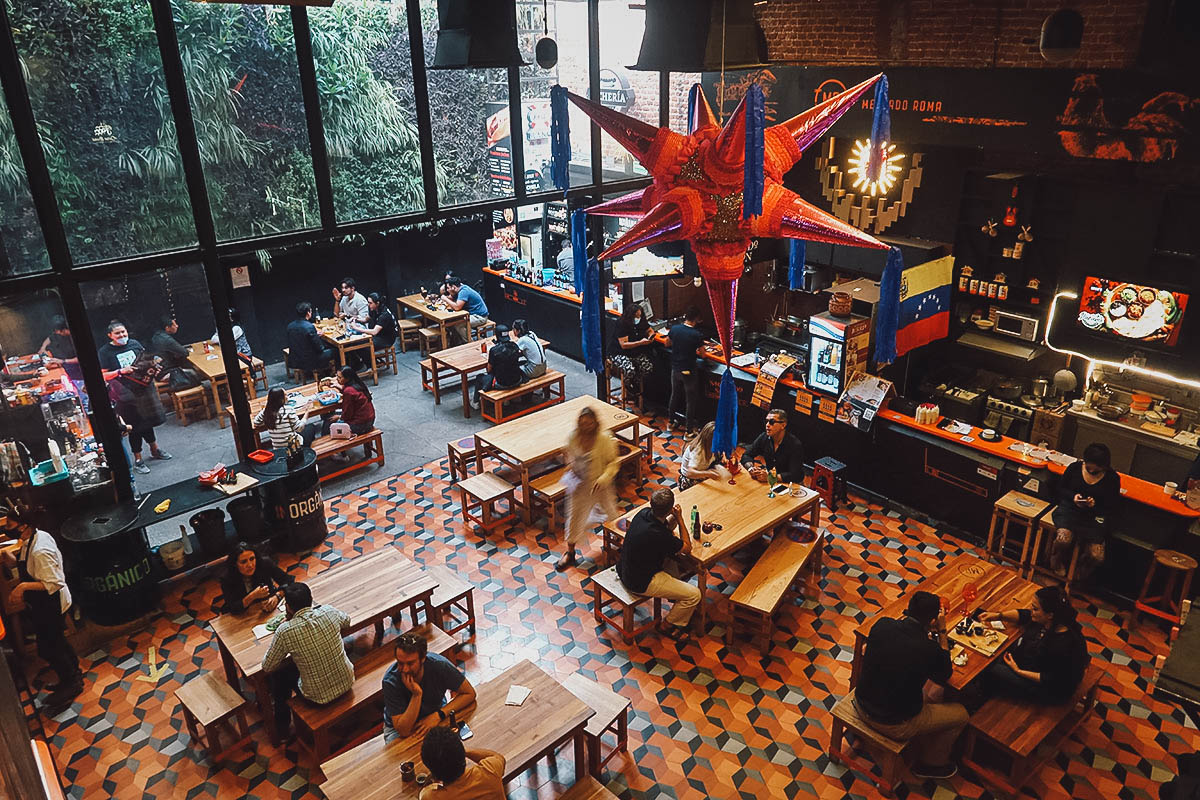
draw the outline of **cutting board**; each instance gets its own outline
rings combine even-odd
[[[1150,432],[1167,437],[1174,437],[1177,432],[1175,429],[1158,423],[1148,422],[1144,422],[1141,426],[1141,428]]]
[[[227,495],[232,495],[238,493],[247,489],[258,483],[258,479],[243,472],[238,474],[236,483],[232,484],[220,483],[216,483],[216,488]]]
[[[1008,639],[1010,632],[993,629],[990,625],[983,625],[984,632],[981,636],[959,634],[954,625],[949,628],[947,634],[949,639],[972,649],[988,657],[994,655],[997,651]],[[989,632],[996,635],[993,637],[988,636]]]

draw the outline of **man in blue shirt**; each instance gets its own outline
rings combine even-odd
[[[475,708],[477,692],[461,671],[445,658],[437,654],[427,654],[427,643],[421,636],[406,632],[397,638],[395,646],[396,663],[387,670],[382,685],[384,704],[384,737],[389,742],[417,733],[422,735],[448,718],[451,711],[463,716]],[[447,703],[446,691],[453,693],[453,698]]]
[[[673,424],[676,411],[682,402],[685,408],[686,428],[689,435],[698,426],[699,374],[697,367],[697,353],[705,339],[698,327],[702,318],[700,310],[693,305],[685,311],[684,322],[673,326],[668,333],[668,341],[671,351],[671,390],[668,409],[668,420]]]
[[[481,295],[469,285],[464,284],[460,278],[452,277],[447,285],[449,294],[441,299],[444,305],[452,311],[467,311],[469,315],[469,325],[472,330],[488,321],[488,309]],[[464,342],[470,339],[465,330],[461,335]]]

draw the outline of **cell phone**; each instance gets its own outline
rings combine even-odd
[[[473,732],[466,722],[461,722],[458,728],[458,732],[461,740],[465,741],[473,736]]]

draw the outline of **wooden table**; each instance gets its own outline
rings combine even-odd
[[[440,330],[442,350],[449,347],[448,329],[462,323],[467,323],[469,315],[466,311],[452,311],[439,304],[431,307],[420,292],[413,294],[396,298],[400,318],[407,317],[406,311],[411,311],[424,318]],[[467,339],[471,338],[468,331]]]
[[[1021,577],[1015,570],[963,553],[951,559],[913,589],[927,591],[945,598],[950,608],[947,618],[947,626],[951,628],[962,618],[963,588],[972,583],[976,586],[977,598],[969,604],[969,610],[980,609],[986,611],[1003,612],[1029,607],[1039,586]],[[1021,631],[1014,623],[1005,622],[1008,637],[992,656],[986,656],[968,647],[966,651],[968,659],[966,666],[954,666],[949,686],[960,691],[1017,641]],[[907,592],[893,601],[856,629],[851,678],[851,688],[856,684],[863,650],[870,632],[878,619],[902,617],[909,600]]]
[[[188,362],[210,383],[213,400],[213,406],[221,428],[225,427],[226,416],[221,413],[220,387],[229,388],[221,347],[217,345],[202,341],[188,345],[189,353]],[[256,398],[256,388],[252,378],[250,365],[242,363],[242,374],[250,398]],[[232,407],[227,407],[227,414],[232,420],[233,416]],[[263,362],[255,357],[255,368]],[[210,351],[206,352],[205,347],[207,343]]]
[[[693,540],[690,554],[676,556],[696,563],[701,602],[698,609],[701,631],[706,629],[706,604],[704,600],[708,574],[716,563],[737,551],[786,520],[807,516],[809,525],[816,531],[820,527],[820,497],[816,492],[797,484],[800,495],[782,494],[769,499],[767,483],[755,481],[744,468],[734,479],[734,483],[712,479],[705,480],[675,494],[676,502],[682,509],[685,520],[689,519],[692,506],[697,506],[702,522],[720,523],[724,528],[702,535],[699,542]],[[630,520],[649,503],[644,503],[618,519],[607,522],[604,527],[604,547],[607,554],[616,541],[624,541],[623,520]]]
[[[586,774],[584,726],[594,712],[541,668],[527,660],[516,664],[497,677],[477,687],[477,708],[468,718],[474,736],[465,746],[497,751],[506,758],[503,780],[507,782],[569,740],[573,740],[576,780],[582,780]],[[413,761],[418,774],[429,772],[421,762],[420,753],[423,736],[416,735],[387,744],[380,735],[323,763],[320,767],[328,779],[319,787],[328,800],[395,800],[418,797],[419,789],[415,782],[405,784],[401,778],[400,763]],[[532,692],[521,706],[506,706],[504,702],[510,687],[515,684],[529,688]]]
[[[309,416],[323,417],[341,409],[340,391],[339,398],[337,402],[324,406],[314,400],[309,407]],[[314,398],[321,390],[319,384],[315,382],[287,390],[289,397],[298,393],[307,398]],[[237,421],[232,406],[228,406],[224,409],[231,420],[232,430],[239,459],[243,459],[247,456],[243,451],[238,433]],[[264,395],[253,399],[249,403],[249,416],[252,422],[256,415],[265,408],[268,396]],[[262,447],[261,431],[253,432],[257,446]],[[337,392],[337,385],[335,381],[331,388]]]
[[[311,589],[315,604],[332,605],[349,616],[352,631],[375,625],[377,642],[383,636],[383,618],[398,616],[405,608],[415,615],[418,607],[423,607],[427,620],[431,618],[430,598],[439,581],[395,547],[386,547],[325,571],[305,582]],[[239,675],[244,676],[253,687],[263,720],[273,742],[277,741],[272,701],[262,663],[273,638],[273,634],[260,639],[254,638],[253,627],[271,619],[275,612],[249,610],[242,614],[223,614],[212,620],[211,625],[215,634],[228,681],[237,688]]]
[[[441,396],[439,370],[458,375],[461,381],[462,404],[464,417],[470,418],[469,385],[469,375],[486,369],[490,350],[490,342],[486,339],[482,342],[471,342],[429,354],[432,375],[431,386],[436,404],[440,404]],[[539,337],[538,341],[544,348],[549,342]],[[488,349],[480,349],[485,343]]]
[[[363,351],[368,362],[374,385],[378,385],[378,369],[376,363],[373,336],[367,333],[356,333],[348,331],[346,324],[343,320],[324,320],[315,324],[322,339],[336,349],[340,365],[345,366],[349,364],[348,355],[356,351]]]
[[[636,428],[640,420],[636,415],[602,401],[591,395],[583,395],[562,403],[475,433],[476,469],[481,470],[484,456],[493,456],[517,469],[521,477],[523,517],[528,524],[531,520],[530,466],[563,452],[576,425],[578,415],[584,407],[590,407],[596,412],[600,428],[612,433],[632,427]]]

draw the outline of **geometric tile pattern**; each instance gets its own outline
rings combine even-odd
[[[623,798],[874,798],[879,794],[868,778],[831,762],[826,755],[831,707],[848,686],[854,628],[944,560],[973,548],[925,524],[861,497],[821,520],[830,537],[819,594],[780,609],[775,641],[766,656],[743,640],[727,647],[720,633],[721,608],[710,635],[680,645],[652,634],[628,646],[593,623],[584,569],[554,571],[556,534],[545,532],[545,520],[498,529],[488,536],[464,529],[444,459],[327,501],[331,533],[319,550],[300,558],[281,556],[282,565],[297,577],[311,576],[336,564],[394,543],[420,563],[448,565],[476,585],[477,640],[460,648],[458,659],[476,685],[525,657],[559,676],[577,672],[611,687],[631,700],[630,753],[608,762],[607,787]],[[297,750],[271,747],[254,710],[251,746],[216,767],[191,741],[173,699],[173,689],[201,671],[223,672],[209,622],[215,616],[219,591],[215,575],[187,581],[165,596],[163,609],[145,629],[83,655],[87,688],[70,708],[46,723],[54,755],[71,798],[320,798],[320,772]],[[1023,796],[1042,798],[1151,798],[1174,770],[1176,757],[1200,747],[1200,734],[1183,712],[1148,695],[1154,657],[1165,650],[1162,631],[1152,625],[1129,631],[1126,612],[1080,597],[1080,617],[1094,658],[1108,667],[1097,711],[1027,786]],[[519,776],[509,787],[513,800],[551,798],[573,779],[570,747]],[[627,476],[620,483],[623,505],[645,499],[656,485],[673,485],[680,439],[660,429],[655,443],[656,463],[640,487]],[[901,798],[991,798],[967,773],[949,781],[902,786]],[[709,587],[729,594],[758,554],[752,547],[716,570]],[[147,673],[147,647],[153,643],[170,670],[157,685],[135,679]],[[354,644],[366,649],[366,632]]]

